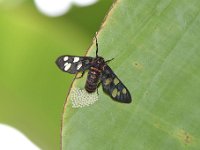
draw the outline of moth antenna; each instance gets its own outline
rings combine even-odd
[[[96,57],[98,57],[98,43],[96,35],[97,37],[97,31],[95,36],[96,42]]]
[[[105,61],[107,63],[115,59],[113,57],[112,59]]]

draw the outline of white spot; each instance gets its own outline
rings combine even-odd
[[[54,17],[63,15],[70,9],[72,1],[70,0],[34,0],[34,1],[36,5],[36,6],[40,12],[48,16]]]
[[[40,12],[48,16],[53,17],[59,16],[63,15],[70,10],[71,7],[75,4],[79,6],[86,6],[91,5],[97,2],[97,0],[34,0],[36,6]],[[13,0],[11,0],[13,1],[15,1]],[[15,0],[16,1],[18,0]]]
[[[74,63],[79,61],[79,57],[74,57],[74,62],[73,60]]]
[[[97,0],[74,0],[74,3],[79,6],[88,6],[93,4],[97,2]]]
[[[67,56],[66,56],[62,59],[65,61],[67,61],[69,57]]]
[[[64,70],[66,71],[71,67],[71,63],[65,63],[64,66],[65,66]]]
[[[79,63],[77,67],[77,71],[78,70],[81,68],[82,64],[83,63]]]
[[[92,93],[88,93],[87,91],[83,89],[75,88],[74,90],[73,88],[70,94],[70,99],[72,102],[72,107],[74,108],[78,108],[88,106],[94,103],[98,100],[98,96],[96,92]]]
[[[4,124],[0,124],[0,149],[3,150],[40,150],[40,148],[35,145],[32,141],[30,141],[26,135],[17,129],[13,127]]]

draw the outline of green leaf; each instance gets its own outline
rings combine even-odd
[[[62,139],[62,146],[63,150],[78,150],[98,150],[125,149],[129,150],[134,149],[138,150],[161,149],[171,149],[175,150],[190,149],[199,149],[200,145],[200,121],[199,117],[200,111],[200,96],[199,92],[200,86],[200,49],[199,51],[200,43],[200,1],[198,0],[163,0],[159,1],[155,0],[118,0],[113,6],[97,37],[99,41],[99,54],[106,59],[116,58],[108,64],[128,88],[133,98],[133,103],[129,104],[122,104],[114,101],[99,88],[99,100],[91,106],[77,109],[72,107],[71,97],[69,95],[66,103],[63,116]],[[80,88],[84,88],[85,78],[75,80],[71,89]],[[89,50],[88,55],[95,56],[95,42]]]

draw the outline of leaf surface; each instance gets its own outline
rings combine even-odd
[[[93,105],[78,109],[74,109],[70,100],[70,96],[68,96],[63,115],[62,142],[62,146],[63,150],[73,150],[77,149],[86,150],[100,150],[104,149],[109,150],[113,149],[118,150],[129,150],[134,149],[138,150],[155,149],[160,149],[164,150],[172,149],[176,150],[189,149],[198,149],[200,146],[199,136],[200,138],[200,121],[199,117],[200,111],[200,96],[199,92],[200,86],[200,49],[200,14],[200,1],[196,0],[186,1],[188,0],[133,0],[118,0],[113,6],[101,28],[98,35],[100,55],[107,59],[116,58],[108,64],[127,87],[132,95],[133,101],[131,104],[122,104],[114,101],[102,91],[102,86],[99,87],[99,100]],[[84,88],[86,74],[84,78],[74,81],[72,88]],[[87,56],[95,56],[95,42],[88,52]]]

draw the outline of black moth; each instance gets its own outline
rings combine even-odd
[[[95,92],[98,87],[102,82],[103,91],[109,95],[113,100],[124,103],[130,103],[131,101],[131,96],[128,90],[111,69],[107,64],[110,60],[105,61],[103,57],[98,56],[98,44],[96,36],[96,57],[88,57],[72,56],[68,55],[60,56],[56,61],[57,66],[63,71],[68,73],[75,74],[79,72],[82,72],[81,78],[84,74],[86,70],[89,70],[85,86],[86,91],[89,93]]]

